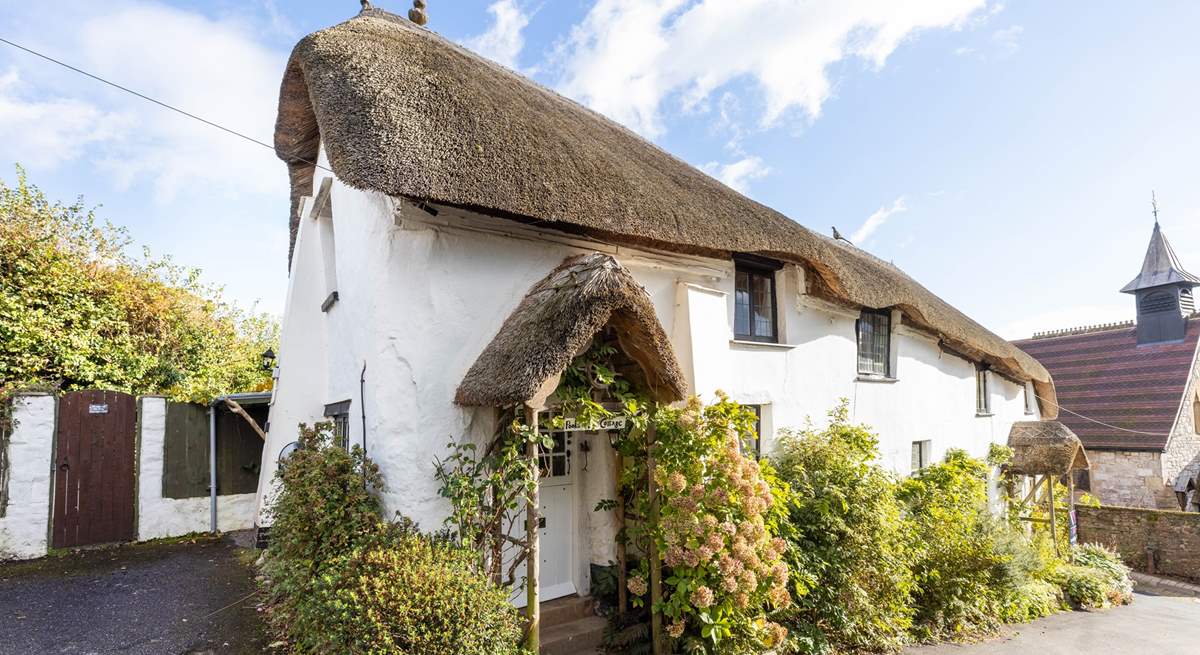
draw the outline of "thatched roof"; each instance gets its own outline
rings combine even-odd
[[[1013,459],[1009,464],[1009,470],[1027,475],[1064,475],[1073,470],[1091,468],[1086,453],[1078,437],[1063,423],[1056,421],[1025,421],[1013,423],[1007,443],[1014,451]]]
[[[645,289],[611,256],[594,253],[570,257],[533,286],[468,372],[457,390],[456,403],[474,406],[510,406],[530,400],[542,389],[544,383],[562,373],[575,356],[585,351],[596,334],[606,327],[613,327],[622,351],[640,366],[648,392],[660,402],[672,402],[685,398],[686,385],[667,336],[657,319],[653,305]]]
[[[333,170],[346,184],[395,196],[459,207],[622,244],[725,258],[732,253],[754,253],[807,267],[815,294],[853,306],[902,309],[910,322],[939,336],[946,347],[1020,380],[1034,380],[1046,415],[1056,414],[1052,378],[1038,362],[949,305],[895,267],[855,247],[816,234],[778,212],[749,199],[606,118],[403,19],[380,10],[368,10],[353,19],[303,38],[293,51],[283,80],[276,136],[277,154],[289,163],[292,182],[294,239],[299,197],[310,195],[313,164],[323,143]]]

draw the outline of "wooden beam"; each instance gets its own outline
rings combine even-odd
[[[1061,556],[1057,535],[1056,520],[1056,515],[1054,493],[1055,486],[1053,476],[1047,475],[1046,478],[1048,485],[1047,491],[1049,510],[1049,519],[1051,535],[1055,550],[1056,555]]]
[[[266,440],[266,434],[259,424],[235,401],[227,398],[223,399],[226,406],[231,412],[242,417],[252,428],[265,443]]]
[[[616,512],[616,527],[618,538],[616,546],[618,566],[618,613],[624,616],[628,603],[627,578],[627,550],[625,540],[626,517],[625,512],[625,501],[621,486],[621,481],[624,465],[623,455],[618,451],[615,455],[615,486],[617,503]]]
[[[526,531],[526,576],[527,598],[526,614],[528,622],[525,645],[533,653],[539,652],[540,642],[539,545],[539,509],[540,501],[539,484],[540,470],[538,441],[536,438],[526,443],[526,454],[532,469],[533,485],[527,504]],[[534,408],[525,406],[525,423],[537,436],[538,426],[538,415]]]
[[[661,607],[662,595],[662,564],[656,541],[652,536],[649,545],[649,551],[651,582],[651,631],[654,655],[666,655]],[[648,497],[651,527],[659,524],[659,503],[655,475],[656,467],[655,452],[656,431],[655,420],[656,408],[653,404],[646,433],[647,446]]]

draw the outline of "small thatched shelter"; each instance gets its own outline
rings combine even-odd
[[[1008,468],[1011,472],[1031,476],[1041,475],[1064,476],[1076,470],[1085,470],[1089,468],[1088,458],[1080,440],[1067,426],[1058,421],[1024,421],[1013,423],[1007,443],[1015,452]]]
[[[576,356],[587,349],[595,335],[607,326],[613,328],[622,351],[637,363],[643,374],[647,392],[660,402],[673,402],[684,398],[687,388],[666,334],[658,321],[650,298],[642,286],[611,256],[599,253],[570,257],[532,287],[470,369],[457,390],[456,403],[472,406],[508,406],[524,403],[537,396],[548,382],[556,380]]]
[[[945,349],[988,364],[997,373],[1034,383],[1044,417],[1058,414],[1052,378],[1040,363],[945,302],[894,266],[851,245],[819,235],[782,214],[740,194],[619,125],[418,25],[382,10],[368,9],[353,19],[305,37],[292,52],[283,80],[275,139],[276,153],[289,164],[292,186],[292,236],[295,240],[301,197],[312,195],[312,178],[321,145],[339,179],[354,187],[424,202],[467,209],[613,243],[725,259],[736,253],[756,254],[805,267],[810,293],[836,303],[857,307],[901,309],[905,323],[934,335]],[[483,399],[470,384],[462,398]]]

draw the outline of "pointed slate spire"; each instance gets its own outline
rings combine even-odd
[[[1124,293],[1134,293],[1143,289],[1167,285],[1180,284],[1190,286],[1200,286],[1200,278],[1184,270],[1169,242],[1161,230],[1156,217],[1156,221],[1140,274],[1120,290]]]

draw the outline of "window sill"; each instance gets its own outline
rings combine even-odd
[[[995,414],[992,412],[976,412],[976,417],[978,418],[989,417],[993,417]]]
[[[789,350],[797,347],[797,344],[792,344],[758,341],[737,339],[733,339],[729,342],[731,346],[748,347],[760,347],[770,349]]]
[[[861,374],[856,377],[856,381],[861,382],[890,384],[898,382],[898,378],[878,376],[864,375]]]

